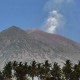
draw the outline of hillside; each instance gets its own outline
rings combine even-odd
[[[33,60],[36,60],[38,62],[43,62],[45,60],[49,60],[51,62],[56,62],[54,61],[61,63],[65,61],[66,59],[70,59],[73,62],[77,62],[80,58],[80,45],[77,43],[71,40],[59,35],[55,34],[51,34],[38,30],[28,30],[26,31],[14,26],[11,27],[5,30],[0,33],[0,64],[3,66],[4,63],[11,60],[11,61],[16,60],[16,61],[20,61],[24,62],[25,61],[29,62]]]

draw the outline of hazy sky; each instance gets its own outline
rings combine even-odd
[[[26,30],[28,29],[37,28],[53,34],[59,34],[69,38],[75,41],[80,42],[80,0],[0,0],[0,31],[1,31],[9,27],[14,25],[23,28],[21,29],[26,29]]]

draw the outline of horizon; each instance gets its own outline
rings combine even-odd
[[[26,28],[26,30],[31,29],[36,29],[36,28],[43,31],[54,34],[62,35],[63,36],[79,43],[80,43],[80,26],[79,28],[80,22],[80,8],[79,10],[80,5],[80,1],[72,0],[39,0],[41,1],[34,0],[36,1],[29,0],[25,1],[27,0],[16,0],[18,1],[14,0],[12,1],[10,0],[2,0],[4,1],[0,1],[0,13],[1,11],[0,16],[0,31],[2,31],[14,25],[20,27],[20,28],[25,30]]]

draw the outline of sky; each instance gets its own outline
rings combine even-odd
[[[58,34],[66,37],[70,39],[80,43],[80,0],[0,0],[0,31],[1,31],[9,27],[13,26],[17,26],[25,30],[30,29],[39,29],[52,34]]]

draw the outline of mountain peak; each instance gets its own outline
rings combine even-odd
[[[7,29],[1,32],[0,35],[3,36],[1,35],[8,36],[16,36],[25,35],[26,34],[25,31],[18,27],[14,26],[10,27]]]
[[[18,28],[18,27],[13,25],[13,26],[10,27],[12,28]]]
[[[12,26],[7,29],[8,30],[12,29],[13,30],[20,29],[20,28],[16,26]]]
[[[14,32],[12,33],[17,32],[20,31],[18,32],[23,31],[25,31],[20,28],[15,26],[12,26],[8,28],[7,29],[2,31],[2,33],[9,32]]]

